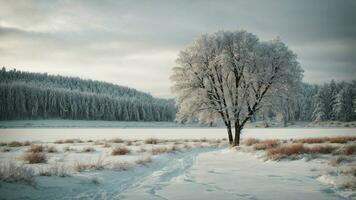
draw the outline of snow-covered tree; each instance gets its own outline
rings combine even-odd
[[[246,123],[262,106],[267,98],[274,94],[284,90],[288,90],[289,86],[301,82],[302,70],[296,60],[296,55],[282,42],[278,39],[266,42],[261,41],[254,35],[245,31],[222,31],[201,36],[185,49],[180,52],[177,61],[178,66],[174,68],[174,73],[171,78],[174,82],[173,91],[176,95],[176,102],[178,106],[177,120],[182,121],[193,119],[206,120],[210,118],[213,122],[218,116],[223,121],[227,129],[230,144],[234,146],[239,145],[241,131]],[[233,138],[232,127],[236,130]]]
[[[52,118],[73,119],[102,120],[149,121],[173,121],[175,117],[176,109],[172,100],[154,98],[149,94],[125,87],[103,82],[59,76],[53,76],[45,74],[23,72],[15,70],[6,71],[5,67],[0,72],[0,120],[19,119],[48,119]]]
[[[352,88],[350,84],[348,84],[344,83],[343,85],[344,85],[338,94],[336,99],[336,103],[335,107],[336,115],[337,119],[341,121],[351,121],[353,118],[353,96],[354,96]]]

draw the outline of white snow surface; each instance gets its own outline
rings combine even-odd
[[[71,129],[67,128],[40,128],[38,129],[34,128],[32,129],[0,129],[0,141],[4,142],[15,141],[40,141],[51,142],[60,139],[79,139],[86,140],[90,139],[94,140],[101,139],[110,139],[119,137],[125,139],[143,139],[152,137],[162,139],[194,139],[209,138],[207,139],[224,138],[228,136],[225,128],[170,128],[134,129],[92,128],[75,128]],[[247,128],[242,130],[242,138],[250,138],[248,137],[263,139],[287,139],[294,138],[317,137],[351,136],[356,136],[356,129],[352,128],[267,128],[269,129],[261,128],[253,128],[251,129]]]
[[[39,176],[35,178],[35,185],[29,185],[18,183],[10,183],[0,182],[0,199],[102,199],[234,199],[311,199],[315,200],[348,199],[356,199],[356,191],[340,191],[334,187],[333,179],[325,175],[321,175],[321,170],[312,170],[328,168],[324,160],[315,159],[308,162],[304,160],[290,161],[264,161],[251,153],[245,153],[224,147],[195,148],[181,152],[162,154],[153,156],[153,162],[146,166],[136,166],[126,171],[116,171],[108,169],[96,171],[88,171],[75,174],[71,177],[47,177]],[[93,139],[107,139],[119,137],[125,139],[141,139],[153,137],[163,139],[222,138],[226,137],[225,129],[0,129],[0,141],[24,141],[28,140],[55,146],[60,150],[69,145],[48,143],[57,139],[79,138],[84,140]],[[281,139],[329,136],[339,136],[356,135],[355,129],[245,129],[242,138],[252,137],[264,139],[275,138]],[[50,163],[55,162],[56,157],[64,159],[63,163],[94,159],[104,153],[109,154],[110,150],[99,146],[95,146],[96,151],[87,153],[69,153],[61,152],[53,154],[48,154]],[[132,146],[133,154],[122,156],[106,156],[111,161],[127,161],[131,163],[140,156],[136,152],[141,146]],[[12,150],[14,151],[0,153],[0,161],[3,162],[8,159],[19,159],[25,149]],[[79,151],[88,145],[87,143],[74,144],[73,148]],[[144,145],[145,148],[152,148],[152,145]]]

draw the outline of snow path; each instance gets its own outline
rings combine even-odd
[[[35,187],[25,185],[0,183],[0,199],[37,199],[35,200],[48,199],[124,199],[127,190],[132,191],[137,188],[143,188],[143,192],[151,196],[157,196],[156,191],[160,189],[173,178],[179,176],[189,169],[193,164],[196,156],[201,153],[216,150],[216,148],[196,148],[189,151],[159,155],[154,161],[147,166],[136,167],[127,171],[115,171],[107,170],[82,173],[76,176],[63,178],[59,177],[37,177]],[[93,180],[100,182],[97,184],[93,183]],[[17,192],[21,189],[21,193]]]
[[[77,176],[64,178],[56,177],[40,177],[36,178],[37,183],[36,187],[24,185],[0,183],[0,199],[118,199],[172,200],[177,199],[222,199],[226,200],[233,199],[269,200],[282,199],[295,200],[299,199],[330,200],[344,199],[329,185],[324,185],[317,180],[318,175],[309,169],[316,167],[321,167],[325,164],[314,161],[306,162],[301,160],[280,162],[263,162],[253,155],[228,149],[200,148],[184,152],[159,155],[148,166],[136,167],[127,171],[113,171],[107,170],[83,173]],[[93,180],[98,180],[98,184],[94,184]]]
[[[167,186],[157,192],[157,195],[171,200],[178,199],[200,199],[204,200],[209,199],[255,199],[266,199],[270,200],[279,199],[297,200],[301,199],[326,200],[345,199],[337,194],[331,186],[323,185],[316,180],[317,175],[310,171],[311,168],[323,164],[302,161],[270,162],[264,162],[252,155],[224,149],[200,154],[196,159],[195,164],[187,171],[182,175],[177,177]],[[151,199],[145,196],[143,199]]]

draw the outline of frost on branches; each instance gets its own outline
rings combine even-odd
[[[185,49],[180,52],[177,61],[178,66],[174,68],[174,73],[171,78],[174,83],[173,91],[176,95],[176,102],[178,107],[177,120],[183,122],[197,119],[202,122],[207,123],[222,120],[227,128],[228,136],[230,144],[234,146],[239,145],[241,131],[246,123],[273,95],[288,91],[291,86],[300,84],[302,76],[302,70],[296,59],[296,55],[282,42],[278,39],[267,41],[260,41],[257,36],[245,31],[222,31],[203,35],[198,38]],[[232,128],[236,129],[233,138]]]

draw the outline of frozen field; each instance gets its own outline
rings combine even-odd
[[[33,128],[34,129],[0,129],[0,133],[1,141],[28,141],[26,140],[35,141],[53,141],[59,139],[71,139],[69,138],[89,140],[90,139],[94,140],[99,139],[109,139],[118,137],[126,139],[142,139],[154,137],[154,138],[167,139],[198,139],[205,138],[212,139],[217,138],[221,139],[227,137],[226,129],[222,128],[169,128],[165,129],[161,128],[141,129],[116,129],[102,128],[88,129],[79,128],[71,129],[67,128],[57,129],[49,129],[41,128],[37,129]],[[246,138],[250,137],[264,139],[286,139],[293,138],[316,137],[324,137],[343,136],[356,135],[356,129],[347,128],[288,128],[284,129],[278,128],[270,128],[266,129],[262,128],[255,128],[251,129],[244,129],[242,136]]]
[[[0,140],[3,144],[0,154],[1,167],[0,199],[158,199],[284,199],[304,199],[325,200],[338,199],[356,199],[355,187],[356,181],[354,174],[342,174],[337,172],[346,169],[354,170],[355,158],[354,154],[347,157],[347,162],[342,165],[334,166],[328,165],[331,155],[313,155],[317,158],[309,159],[304,158],[298,160],[266,161],[263,153],[259,151],[255,152],[249,151],[247,146],[237,150],[228,148],[225,138],[226,134],[225,129],[174,129],[167,129],[0,129]],[[242,138],[277,139],[291,139],[317,137],[356,136],[356,129],[245,129]],[[4,174],[7,174],[6,165],[9,172],[15,166],[21,166],[31,171],[34,175],[30,182],[18,182],[4,181]],[[24,155],[31,151],[32,146],[42,146],[47,161],[43,163],[29,164],[23,160]],[[114,149],[119,147],[126,148],[130,150],[122,155],[113,155]],[[351,141],[346,144],[331,144],[338,147],[356,144]],[[11,141],[23,142],[20,146],[12,145]],[[150,138],[159,138],[157,142],[152,142]],[[348,188],[340,188],[347,183]],[[24,141],[31,141],[25,145]]]

